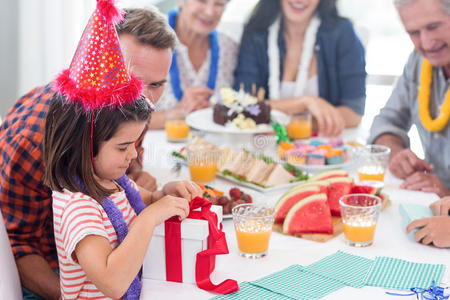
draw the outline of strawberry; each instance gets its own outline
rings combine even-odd
[[[242,192],[237,188],[234,188],[230,189],[229,193],[230,197],[234,200],[237,200],[241,198],[242,194]]]
[[[252,197],[248,194],[245,195],[247,196],[246,203],[252,203],[253,201],[252,202]]]

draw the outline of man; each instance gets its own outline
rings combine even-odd
[[[59,299],[60,295],[59,278],[55,273],[58,267],[54,237],[51,204],[51,191],[42,181],[44,170],[41,146],[45,116],[51,98],[54,92],[51,84],[36,88],[17,101],[8,113],[0,128],[0,204],[23,287],[25,299],[38,299],[36,295],[46,299]],[[144,94],[155,103],[162,93],[170,65],[176,37],[172,29],[168,25],[164,16],[152,9],[136,9],[126,11],[125,20],[117,28],[124,57],[132,73],[143,81],[145,88]],[[139,185],[152,190],[156,188],[154,178],[142,170],[142,147],[138,147],[138,160],[134,162],[128,171],[130,177],[136,180]]]
[[[389,169],[396,176],[403,179],[402,188],[427,192],[433,192],[441,196],[450,195],[450,93],[449,89],[450,79],[450,0],[394,0],[402,22],[414,45],[415,50],[411,55],[406,65],[402,75],[399,79],[388,102],[373,122],[369,142],[389,146],[391,150]],[[407,133],[413,123],[417,126],[425,154],[425,160],[419,159],[409,148],[409,139]]]

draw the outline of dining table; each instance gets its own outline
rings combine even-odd
[[[307,266],[339,250],[351,254],[373,259],[377,256],[388,256],[419,263],[443,264],[446,268],[440,286],[450,286],[450,250],[422,244],[415,241],[406,233],[399,210],[399,203],[410,203],[428,205],[440,198],[435,194],[401,189],[401,180],[395,177],[388,171],[385,176],[383,192],[389,196],[390,205],[380,212],[373,245],[357,248],[346,245],[343,233],[325,242],[317,242],[272,231],[267,256],[257,259],[249,259],[241,256],[238,249],[233,222],[229,215],[224,216],[223,227],[229,250],[229,254],[217,256],[215,269],[211,275],[211,280],[215,283],[219,283],[226,279],[234,279],[239,283],[245,281],[252,281],[281,270],[295,264]],[[144,151],[143,168],[156,178],[160,189],[166,182],[177,180],[190,180],[189,169],[184,165],[179,163],[172,155],[172,151],[178,151],[187,144],[167,142],[165,130],[149,130],[143,142]],[[202,290],[194,284],[152,280],[143,278],[141,299],[212,299],[215,294]],[[216,133],[195,132],[192,134],[199,134],[218,145],[228,145],[238,149],[242,145],[264,152],[275,152],[276,145],[274,136],[254,135],[224,135]],[[404,293],[404,291],[393,290],[377,287],[364,286],[363,288],[344,287],[328,295],[322,299],[416,299],[416,296],[392,296],[385,292],[393,292]],[[281,189],[270,193],[262,193],[246,187],[238,187],[251,195],[255,203],[262,203],[273,206],[286,190]],[[346,129],[342,135],[343,141],[356,141],[363,142],[367,136],[362,128]],[[224,192],[237,185],[222,178],[216,178],[212,183],[213,187]],[[355,178],[355,166],[349,166],[349,175]]]

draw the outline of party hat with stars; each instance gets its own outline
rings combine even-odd
[[[115,6],[113,0],[97,0],[97,6],[84,31],[72,61],[69,69],[63,70],[56,79],[56,87],[59,93],[63,95],[71,101],[81,103],[87,111],[103,107],[118,107],[124,104],[132,102],[139,98],[143,86],[141,81],[128,73],[120,47],[115,25],[122,20],[122,11]]]

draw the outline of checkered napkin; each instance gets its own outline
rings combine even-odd
[[[293,265],[283,270],[260,279],[251,282],[252,285],[258,286],[286,296],[295,299],[318,299],[345,286],[344,284],[335,280],[326,278],[325,277],[308,272],[305,268],[299,265]]]
[[[373,260],[339,251],[322,259],[306,267],[305,270],[312,273],[331,279],[335,280],[349,286],[356,288],[362,288],[365,284],[366,277],[374,262]]]
[[[226,295],[219,295],[213,298],[215,300],[243,299],[250,300],[271,299],[276,300],[291,300],[293,299],[281,294],[271,291],[259,286],[250,284],[249,282],[241,282],[239,285],[239,290],[233,293]]]
[[[368,275],[366,282],[367,285],[379,287],[399,289],[409,289],[413,287],[426,288],[432,285],[433,279],[436,283],[440,283],[442,277],[445,270],[445,266],[441,264],[437,264],[415,263],[390,257],[376,257],[371,270]]]

